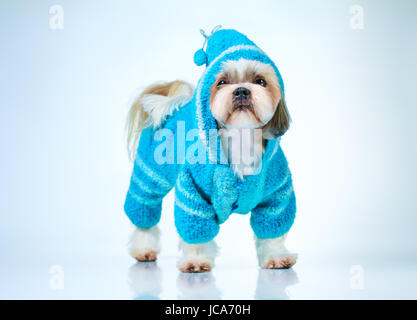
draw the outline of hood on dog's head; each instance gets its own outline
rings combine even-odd
[[[198,66],[203,65],[207,65],[200,79],[195,92],[195,96],[197,108],[197,117],[202,138],[208,141],[208,133],[209,129],[217,129],[217,124],[210,110],[210,88],[216,81],[216,76],[222,69],[225,62],[232,60],[236,61],[241,59],[257,61],[271,66],[276,74],[282,95],[281,101],[276,112],[276,116],[265,126],[267,139],[274,139],[282,135],[288,129],[289,121],[289,117],[285,103],[285,99],[284,84],[280,73],[274,62],[252,41],[243,34],[233,29],[223,29],[219,30],[217,26],[209,36],[202,31],[205,41],[203,47],[194,53],[194,61]]]
[[[280,72],[272,60],[252,41],[243,34],[233,29],[224,29],[218,30],[220,26],[216,26],[213,30],[211,35],[206,35],[201,29],[201,32],[205,38],[205,41],[203,47],[195,52],[194,57],[194,61],[197,66],[205,64],[207,68],[214,68],[223,62],[229,60],[237,60],[241,58],[258,61],[269,64],[273,67],[278,77],[282,92],[284,93],[284,84]],[[204,45],[206,48],[204,51]]]

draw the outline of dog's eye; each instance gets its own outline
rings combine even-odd
[[[217,86],[219,86],[227,84],[227,81],[224,79],[220,80],[217,84]]]
[[[262,78],[257,78],[255,81],[255,83],[264,87],[267,85],[266,81]]]

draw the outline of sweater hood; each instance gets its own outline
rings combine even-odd
[[[197,66],[205,65],[205,69],[197,85],[193,99],[195,103],[197,124],[200,138],[204,144],[208,153],[208,158],[211,163],[218,163],[221,161],[217,155],[212,152],[209,142],[212,138],[210,135],[210,129],[217,129],[217,123],[212,114],[210,108],[210,89],[216,80],[216,75],[223,69],[223,64],[227,61],[243,59],[256,61],[271,65],[275,71],[283,94],[284,96],[284,84],[280,72],[272,60],[252,41],[243,34],[233,29],[227,29],[217,30],[221,27],[219,26],[214,29],[210,35],[207,35],[201,30],[202,35],[206,38],[202,48],[196,51],[194,55],[194,61]],[[278,148],[280,137],[269,141],[264,156],[268,156]],[[224,155],[220,152],[220,158]]]

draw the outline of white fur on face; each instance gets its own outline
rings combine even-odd
[[[273,116],[276,110],[281,97],[281,93],[277,77],[272,66],[257,61],[242,59],[235,61],[226,61],[223,65],[223,69],[217,76],[217,80],[211,89],[210,108],[215,119],[223,125],[231,127],[248,128],[258,127],[266,124]],[[243,110],[233,110],[233,94],[234,90],[241,87],[245,88],[250,91],[249,100],[252,108]],[[263,78],[267,84],[265,87],[256,83],[257,78]],[[227,84],[217,86],[219,81],[224,79],[227,81]]]

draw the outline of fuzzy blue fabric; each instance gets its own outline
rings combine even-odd
[[[194,55],[194,61],[197,66],[200,66],[204,64],[207,64],[207,56],[204,50],[202,49],[200,49],[196,51]]]
[[[291,175],[286,159],[280,145],[280,138],[268,140],[258,174],[240,179],[225,161],[219,138],[215,133],[218,126],[209,108],[210,88],[216,80],[215,75],[219,73],[225,61],[242,59],[254,60],[269,64],[275,69],[284,95],[284,87],[281,75],[275,65],[266,54],[244,35],[234,30],[219,30],[208,38],[206,52],[200,49],[193,58],[197,65],[207,64],[206,68],[199,81],[191,101],[177,110],[163,124],[161,128],[148,127],[142,131],[136,156],[129,189],[127,194],[124,208],[127,215],[133,224],[141,228],[149,228],[156,225],[160,221],[162,198],[175,186],[175,224],[180,237],[189,244],[202,243],[212,240],[219,233],[219,225],[225,222],[232,213],[246,214],[251,212],[250,222],[253,230],[258,238],[273,238],[281,236],[288,232],[295,219],[296,206]]]

